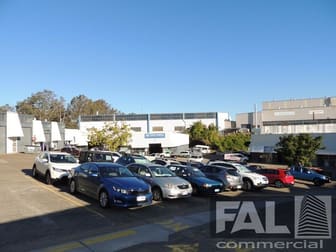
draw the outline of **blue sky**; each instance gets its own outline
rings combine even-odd
[[[234,119],[236,113],[253,111],[255,103],[260,109],[262,101],[336,96],[336,0],[277,0],[271,1],[207,0],[105,0],[0,0],[0,105],[8,104],[13,106],[36,92],[48,89],[65,98],[68,103],[75,96],[83,94],[94,100],[103,99],[120,111],[128,113],[210,112],[214,111],[229,112]]]

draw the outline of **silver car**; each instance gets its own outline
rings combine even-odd
[[[164,198],[169,198],[169,199],[190,197],[192,193],[192,188],[191,184],[187,181],[177,176],[171,171],[166,167],[159,165],[150,163],[144,164],[132,163],[127,166],[129,170],[137,176],[141,178],[151,186],[153,196],[153,200],[160,201]]]

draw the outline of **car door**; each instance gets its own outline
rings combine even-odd
[[[79,191],[85,194],[88,194],[88,181],[87,183],[89,172],[89,163],[84,163],[79,167],[79,171],[77,175],[77,186]]]
[[[293,176],[294,174],[295,178],[305,180],[307,180],[308,176],[309,177],[307,172],[305,172],[306,169],[302,167],[297,166],[297,167],[294,168]]]
[[[96,164],[92,163],[89,164],[88,176],[86,180],[86,182],[87,192],[90,196],[95,197],[97,196],[97,192],[99,187],[101,183],[100,174],[99,175],[99,170]]]
[[[153,179],[152,175],[153,176],[149,168],[143,165],[139,165],[138,163],[139,168],[138,171],[140,178],[144,180],[144,181],[152,186],[154,183]]]
[[[38,171],[42,174],[45,174],[48,169],[50,161],[50,157],[49,157],[48,153],[44,152],[45,153],[41,153],[40,157],[39,155],[36,162],[36,167]]]

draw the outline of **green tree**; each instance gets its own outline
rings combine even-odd
[[[207,136],[207,129],[206,125],[202,124],[201,120],[193,124],[188,131],[190,141],[190,145],[193,146],[197,144],[206,144]]]
[[[7,104],[6,104],[2,106],[0,106],[0,112],[5,112],[9,111],[14,112],[15,110],[15,108]]]
[[[322,142],[322,137],[320,136],[314,138],[309,134],[300,134],[298,135],[293,135],[283,136],[279,138],[279,142],[276,145],[275,150],[281,158],[285,161],[287,165],[292,165],[300,163],[304,165],[311,166],[312,162],[316,157],[316,150],[323,149]]]
[[[16,110],[18,113],[32,115],[38,120],[57,121],[63,121],[65,113],[65,101],[63,97],[58,98],[54,92],[49,90],[44,90],[33,94],[25,100],[18,102],[16,106]]]
[[[77,121],[79,116],[82,115],[86,115],[107,114],[111,114],[116,113],[119,111],[111,107],[105,100],[101,99],[94,101],[90,99],[84,95],[79,95],[77,96],[72,98],[67,108],[67,114],[65,122],[66,123],[66,127],[71,128],[76,128],[77,126]]]
[[[197,144],[204,144],[210,146],[212,149],[222,151],[222,152],[227,151],[235,151],[242,150],[247,151],[248,147],[250,143],[250,134],[246,133],[234,133],[226,135],[220,134],[216,127],[212,123],[207,127],[199,121],[193,124],[188,131],[190,140],[190,145],[193,146]]]
[[[127,145],[130,139],[131,135],[129,127],[125,124],[119,125],[115,122],[116,123],[110,123],[109,125],[107,122],[101,130],[94,128],[89,129],[88,139],[90,144],[90,145],[99,147],[113,151],[117,150],[119,148],[118,147],[122,146]]]

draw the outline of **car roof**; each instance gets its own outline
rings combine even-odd
[[[55,154],[54,155],[56,154],[61,155],[68,155],[72,156],[70,153],[58,151],[43,151],[43,153]]]
[[[83,163],[82,165],[87,164],[94,164],[98,167],[108,167],[106,166],[113,167],[122,167],[126,168],[126,167],[122,165],[117,163],[105,162],[85,162],[87,163]]]

